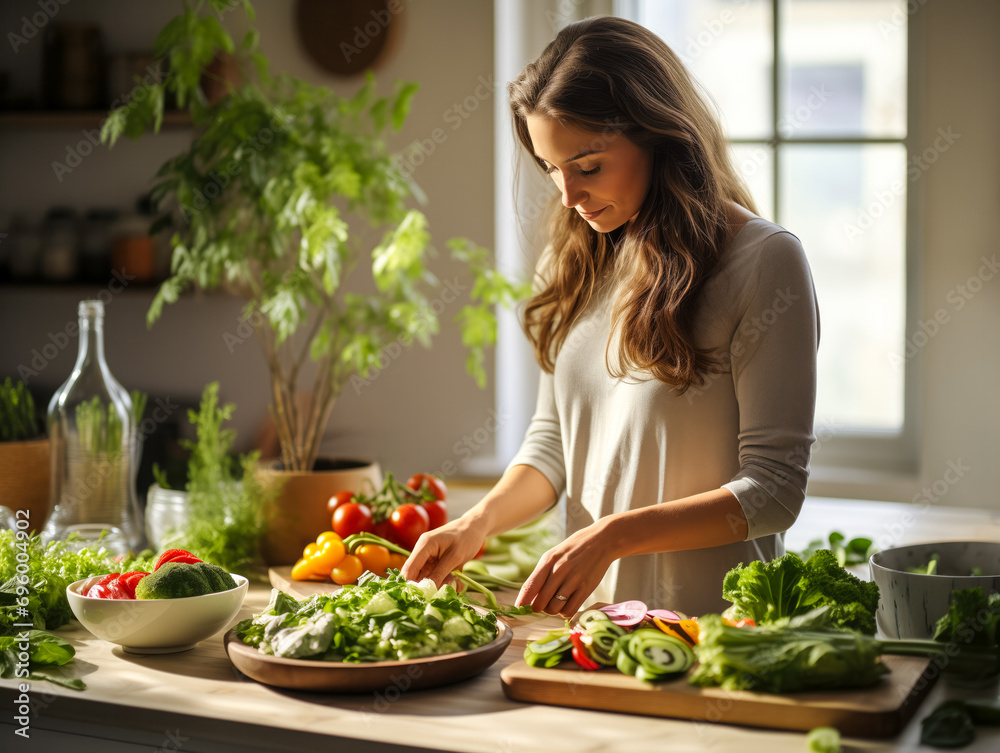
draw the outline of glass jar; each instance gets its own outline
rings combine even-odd
[[[164,488],[154,483],[148,490],[145,513],[146,534],[150,548],[161,549],[163,544],[183,530],[187,523],[189,494],[185,491]]]
[[[75,533],[76,547],[87,546],[97,542],[118,554],[137,549],[142,535],[135,489],[138,450],[137,433],[130,396],[112,376],[105,361],[103,328],[104,306],[102,301],[88,300],[79,303],[79,348],[77,360],[69,379],[55,393],[48,407],[48,429],[51,445],[50,463],[51,491],[54,509],[45,530],[48,538],[64,538]]]

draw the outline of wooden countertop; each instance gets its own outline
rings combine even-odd
[[[76,622],[57,632],[78,648],[75,663],[88,688],[80,693],[40,683],[32,683],[31,740],[9,744],[16,682],[0,680],[0,737],[2,750],[68,750],[74,753],[160,749],[190,751],[302,750],[304,745],[343,742],[349,752],[430,749],[492,753],[527,753],[531,751],[628,751],[669,745],[675,751],[803,752],[804,734],[518,703],[504,698],[499,677],[501,668],[520,658],[526,636],[558,618],[534,618],[515,628],[515,640],[504,656],[484,674],[456,685],[389,696],[374,694],[344,696],[288,692],[261,685],[237,673],[224,653],[221,634],[182,654],[137,657],[93,637]],[[810,539],[837,529],[850,536],[865,533],[886,537],[885,546],[944,540],[1000,540],[1000,511],[810,498],[786,542],[790,549],[802,548]],[[971,695],[938,682],[903,733],[889,741],[846,740],[845,751],[918,751],[920,719],[945,698]],[[268,586],[252,586],[237,621],[263,608],[269,596]],[[1000,750],[1000,729],[979,728],[976,742],[968,751]],[[471,506],[482,491],[471,487],[454,490],[456,498]]]

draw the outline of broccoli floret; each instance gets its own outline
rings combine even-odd
[[[184,563],[168,562],[149,575],[142,578],[136,586],[136,599],[159,599],[182,598],[210,594],[235,588],[236,584],[231,575],[218,566],[203,562],[190,564]]]

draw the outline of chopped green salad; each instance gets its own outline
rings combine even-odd
[[[417,583],[404,579],[396,569],[383,578],[365,572],[356,585],[346,586],[336,593],[318,594],[300,602],[277,589],[273,589],[270,602],[264,611],[236,625],[237,635],[244,643],[255,647],[262,653],[281,657],[354,663],[401,660],[465,651],[490,643],[497,635],[496,615],[479,611],[449,584],[438,588],[430,578]]]

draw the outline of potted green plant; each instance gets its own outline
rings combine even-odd
[[[386,146],[384,132],[402,129],[419,84],[396,80],[392,96],[378,96],[372,72],[355,96],[344,98],[327,89],[286,75],[270,77],[266,59],[257,51],[258,32],[251,28],[238,47],[213,14],[227,3],[200,1],[169,22],[157,37],[153,52],[168,63],[164,81],[148,86],[143,96],[111,112],[101,131],[102,140],[112,146],[121,135],[135,138],[160,128],[167,95],[189,111],[196,131],[190,149],[163,164],[152,192],[154,200],[172,208],[154,223],[150,233],[173,227],[171,277],[162,284],[147,314],[150,326],[186,287],[225,288],[246,297],[244,316],[263,348],[270,371],[271,411],[281,450],[280,473],[287,487],[270,515],[263,551],[268,562],[292,561],[316,533],[315,526],[326,517],[325,502],[338,487],[336,479],[316,489],[318,449],[334,403],[345,384],[378,369],[383,352],[391,345],[429,344],[440,325],[431,297],[438,281],[427,266],[430,242],[426,216],[408,203],[427,199]],[[513,284],[491,266],[489,251],[462,237],[447,241],[453,257],[465,262],[474,281],[469,303],[459,312],[463,342],[470,350],[467,368],[482,386],[485,380],[483,349],[495,341],[494,305],[510,305],[530,291],[524,283]],[[210,103],[199,86],[207,66],[220,55],[228,55],[242,70],[227,96]],[[369,251],[363,250],[348,219],[381,231],[381,241]],[[363,293],[345,283],[359,265],[369,271],[375,292]],[[310,359],[317,365],[310,384],[303,386],[303,368]],[[382,484],[376,465],[366,476],[376,488]],[[251,23],[254,9],[243,3]]]
[[[51,512],[50,481],[50,444],[39,422],[32,396],[23,382],[14,383],[8,377],[0,386],[0,506],[10,511],[11,524],[32,531],[42,530]]]

